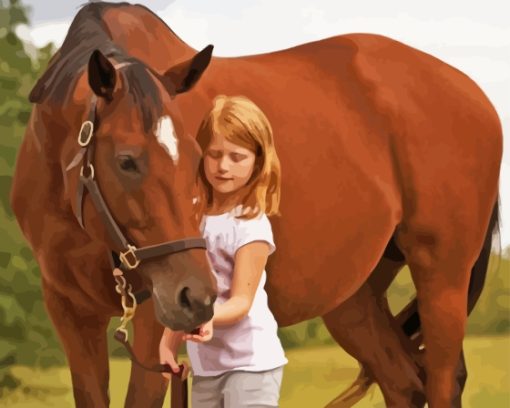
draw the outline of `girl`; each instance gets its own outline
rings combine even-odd
[[[280,191],[280,166],[273,142],[271,127],[263,112],[251,101],[243,97],[218,96],[200,126],[197,139],[204,153],[199,170],[200,182],[203,188],[198,201],[199,214],[203,214],[201,229],[207,242],[208,254],[217,279],[218,293],[212,320],[201,326],[199,334],[187,334],[165,328],[160,345],[160,359],[178,373],[177,354],[180,343],[185,339],[193,373],[192,408],[277,407],[284,365],[288,363],[277,334],[277,324],[268,306],[264,286],[266,279],[265,267],[268,256],[275,251],[271,226],[267,216],[278,214]]]

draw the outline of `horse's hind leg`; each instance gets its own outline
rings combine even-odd
[[[492,245],[493,231],[498,228],[498,220],[499,208],[497,200],[493,207],[492,212],[487,229],[485,233],[485,238],[480,252],[471,270],[469,281],[469,288],[467,294],[467,314],[469,315],[477,302],[484,286]],[[421,324],[418,312],[417,302],[414,300],[396,317],[407,336],[418,334],[416,341],[420,344],[423,342],[421,331]],[[461,398],[467,377],[467,371],[463,352],[462,351],[457,365],[454,391],[452,399],[452,407],[461,407]],[[456,248],[462,248],[462,243],[465,233],[461,234],[459,232],[457,240],[453,241]],[[451,251],[451,259],[455,259],[456,252]],[[449,234],[443,233],[443,239]],[[451,271],[446,270],[445,274],[451,273]],[[416,249],[414,253],[417,258]],[[423,247],[421,253],[424,254]],[[464,253],[469,252],[464,249]],[[407,240],[411,237],[408,235]]]
[[[467,260],[463,262],[456,260],[455,254],[448,250],[448,255],[444,257],[438,256],[430,256],[430,265],[409,261],[413,278],[417,290],[418,304],[425,347],[426,349],[424,359],[426,374],[426,393],[429,407],[451,407],[455,388],[455,373],[461,354],[462,344],[467,316],[467,295],[471,266]]]
[[[413,338],[413,343],[417,348],[422,344],[423,340],[421,332],[420,321],[417,309],[417,303],[415,299],[410,303],[396,316],[397,324],[401,326],[406,336]],[[460,408],[462,405],[462,395],[468,375],[463,350],[457,366],[455,377],[455,389],[452,404],[452,408]],[[366,373],[362,372],[359,377],[361,382],[362,381],[370,383]]]
[[[322,317],[326,326],[333,337],[346,351],[359,361],[379,385],[383,394],[387,407],[422,407],[424,403],[422,382],[418,376],[419,368],[413,360],[411,350],[406,347],[409,341],[400,335],[401,331],[387,309],[386,300],[375,296],[369,285],[365,284],[357,293],[332,311]],[[342,396],[330,403],[329,407],[340,407],[351,406],[364,395],[362,389],[359,395]],[[386,273],[391,274],[393,269],[402,266],[383,259],[376,269],[377,273]]]
[[[137,307],[136,313],[133,322],[134,335],[133,348],[135,355],[140,362],[147,366],[153,366],[159,363],[159,344],[163,331],[163,326],[155,319],[152,300],[150,299]],[[168,381],[159,373],[148,371],[133,363],[131,366],[131,372],[128,391],[125,403],[125,407],[137,407],[158,408],[162,407],[168,386]]]
[[[461,349],[461,355],[457,366],[455,378],[455,387],[452,402],[452,408],[462,408],[462,395],[467,378],[467,370],[465,362],[464,353]]]

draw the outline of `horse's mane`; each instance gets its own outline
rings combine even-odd
[[[116,72],[120,75],[124,75],[125,81],[128,85],[128,92],[141,110],[145,131],[150,130],[161,114],[161,100],[158,89],[144,64],[135,58],[130,56],[113,42],[102,19],[104,10],[129,5],[128,3],[114,3],[93,2],[83,5],[72,22],[62,46],[57,52],[47,68],[30,93],[29,100],[34,103],[39,103],[46,101],[58,105],[62,105],[74,87],[79,74],[86,69],[88,61],[92,52],[97,49],[109,57],[114,57],[117,62],[130,62],[131,64]]]

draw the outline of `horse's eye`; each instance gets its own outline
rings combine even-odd
[[[118,160],[119,166],[123,171],[128,172],[138,172],[138,168],[135,161],[131,156],[123,155],[118,157]]]

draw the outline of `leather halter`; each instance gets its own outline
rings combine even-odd
[[[81,147],[80,151],[73,161],[83,159],[77,192],[76,203],[77,212],[76,216],[81,227],[84,228],[83,213],[83,202],[85,190],[89,193],[93,203],[117,248],[123,248],[119,253],[119,259],[125,269],[132,270],[139,266],[141,261],[196,248],[206,249],[206,241],[200,237],[189,238],[167,242],[142,248],[138,248],[128,241],[113,217],[103,197],[98,184],[95,179],[95,172],[93,164],[95,142],[94,137],[97,96],[92,97],[88,118],[82,125],[78,138],[78,142]]]

